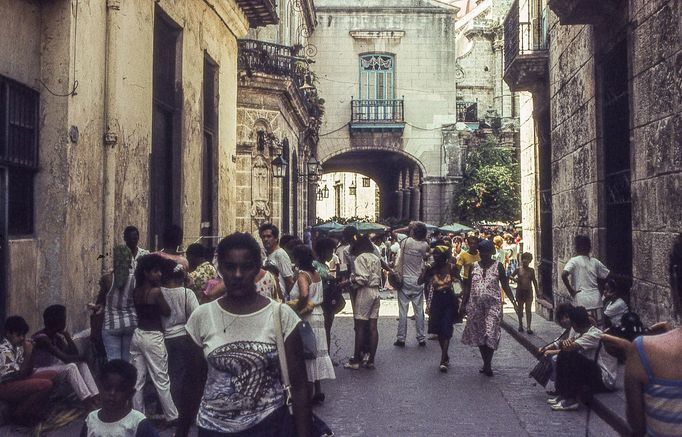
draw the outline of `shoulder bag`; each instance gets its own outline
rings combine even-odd
[[[293,400],[291,394],[291,385],[290,381],[282,328],[281,317],[281,304],[276,304],[274,310],[275,334],[276,338],[277,350],[281,373],[282,383],[285,396],[285,407],[287,411],[285,415],[285,419],[280,424],[278,437],[297,437],[298,433],[296,427],[293,409]],[[311,435],[315,437],[333,437],[334,434],[327,424],[312,413],[312,431]]]
[[[538,356],[538,362],[529,373],[529,376],[537,381],[537,383],[544,387],[548,382],[553,369],[553,365],[551,357],[548,357],[543,354],[543,355]],[[567,329],[558,337],[552,342],[548,343],[545,347],[550,345],[558,341],[569,334],[570,330],[571,329]]]

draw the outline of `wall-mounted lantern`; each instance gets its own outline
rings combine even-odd
[[[276,178],[285,178],[286,174],[288,163],[282,156],[283,155],[279,155],[271,161],[272,166],[273,176]]]
[[[349,187],[349,195],[354,196],[356,196],[357,192],[357,188],[355,182],[356,181],[352,181]]]

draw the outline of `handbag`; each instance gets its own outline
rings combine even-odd
[[[346,302],[343,297],[341,288],[337,285],[336,280],[326,280],[323,284],[323,300],[322,307],[325,313],[333,312],[335,314],[340,313],[345,308]]]
[[[528,377],[532,377],[536,382],[542,386],[546,386],[550,378],[552,372],[553,366],[551,358],[547,357],[543,355],[538,362],[530,372]]]
[[[309,360],[313,360],[317,358],[317,340],[312,328],[308,322],[302,321],[299,327],[299,333],[302,341],[303,347],[303,355],[304,359]]]
[[[544,355],[538,356],[538,362],[529,373],[529,377],[531,377],[537,381],[542,387],[546,386],[550,378],[551,374],[553,370],[553,366],[552,359]],[[552,342],[545,345],[545,347],[550,345],[569,335],[570,329],[566,329],[563,333]]]
[[[281,304],[275,306],[274,313],[276,343],[281,373],[283,388],[285,396],[285,406],[287,410],[285,420],[283,420],[279,429],[279,437],[297,437],[297,433],[295,421],[293,413],[293,401],[291,395],[291,386],[289,374],[281,322]],[[315,437],[333,437],[334,434],[324,421],[317,417],[312,412],[312,424],[311,435]]]

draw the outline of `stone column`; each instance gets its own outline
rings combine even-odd
[[[411,188],[411,205],[410,220],[420,220],[420,205],[421,197],[420,188],[417,186]]]
[[[394,209],[396,218],[401,219],[402,215],[403,205],[403,194],[401,189],[399,189],[394,192],[395,202]]]
[[[403,191],[403,195],[402,214],[401,216],[403,220],[409,220],[411,217],[411,202],[412,188],[405,188]]]

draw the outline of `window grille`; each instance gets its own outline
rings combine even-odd
[[[33,211],[34,176],[38,169],[39,162],[38,153],[39,93],[13,80],[0,76],[0,166],[8,168],[8,235],[25,235],[32,234],[34,226]]]

